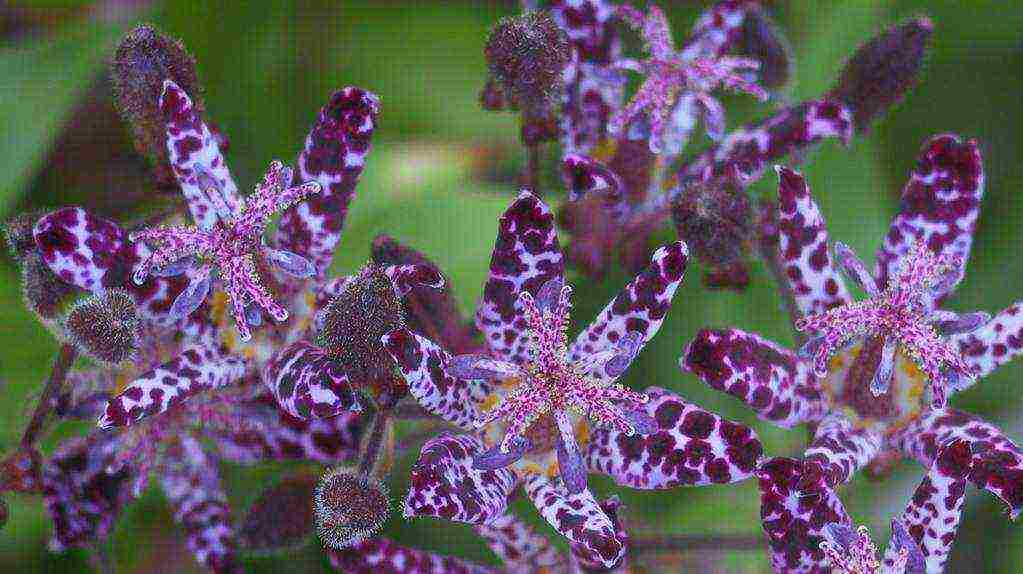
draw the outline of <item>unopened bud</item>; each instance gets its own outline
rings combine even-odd
[[[165,127],[159,109],[159,101],[165,80],[171,79],[188,94],[200,113],[202,109],[195,60],[185,49],[182,43],[167,36],[148,25],[141,25],[124,37],[117,49],[111,64],[111,75],[117,106],[122,116],[132,129],[137,150],[153,162],[155,176],[160,185],[173,185],[175,180],[167,155]]]
[[[381,340],[383,336],[393,330],[404,326],[402,305],[390,279],[384,272],[383,267],[368,263],[324,309],[321,315],[322,323],[317,344],[325,349],[330,356],[344,365],[346,372],[356,385],[390,378],[393,363],[384,349]]]
[[[854,121],[857,131],[864,132],[875,117],[900,100],[908,89],[914,85],[919,75],[925,49],[933,31],[933,24],[928,18],[920,17],[900,25],[873,39],[860,48],[847,63],[840,76],[838,83],[826,97],[840,99],[853,109]]]
[[[674,203],[672,213],[679,237],[687,243],[697,257],[711,268],[704,278],[710,287],[729,287],[742,289],[749,283],[749,275],[745,258],[752,232],[751,208],[746,194],[733,184],[724,183],[709,185],[693,185]]]
[[[751,57],[761,64],[757,72],[759,79],[759,84],[769,89],[775,89],[784,85],[791,78],[792,66],[792,56],[788,43],[776,25],[759,9],[751,8],[743,20],[742,35],[739,42],[739,53]]]
[[[491,75],[502,85],[507,100],[529,109],[543,109],[548,104],[556,101],[562,85],[562,72],[571,59],[571,51],[567,35],[551,18],[546,12],[535,11],[501,20],[492,31],[484,51]]]
[[[37,253],[29,253],[22,262],[21,270],[22,276],[22,290],[25,306],[35,314],[43,324],[52,329],[57,329],[61,312],[78,290],[55,275]]]
[[[33,229],[36,222],[43,214],[43,212],[35,210],[13,216],[3,224],[4,237],[11,257],[17,261],[24,261],[30,254],[35,252],[36,246],[33,235]]]
[[[331,548],[339,549],[356,545],[370,537],[380,530],[387,520],[390,510],[389,494],[386,486],[378,479],[357,473],[351,469],[339,467],[330,470],[323,476],[316,490],[314,498],[314,512],[317,532],[324,545]]]
[[[134,301],[130,294],[121,290],[113,290],[102,294],[92,295],[76,303],[68,313],[64,323],[66,332],[71,342],[85,355],[103,364],[118,364],[133,357],[138,346],[138,333],[139,321]]]

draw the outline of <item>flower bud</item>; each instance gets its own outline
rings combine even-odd
[[[906,91],[916,83],[922,63],[925,49],[933,31],[933,24],[928,18],[920,17],[902,24],[873,39],[861,47],[847,63],[839,77],[838,83],[826,97],[840,99],[853,109],[854,123],[858,132],[864,132],[874,118],[902,99]]]
[[[556,101],[562,87],[562,72],[572,57],[567,35],[551,18],[547,13],[537,11],[503,19],[492,30],[484,51],[492,77],[496,79],[504,89],[506,99],[510,102],[531,110],[541,109]]]
[[[329,302],[321,313],[322,324],[317,343],[333,358],[345,366],[345,371],[355,386],[388,380],[392,377],[393,364],[381,341],[383,336],[393,330],[404,326],[403,307],[390,279],[384,272],[383,267],[373,264],[368,264],[350,280],[342,292]]]
[[[124,37],[118,47],[111,63],[110,69],[117,107],[125,120],[132,128],[136,149],[154,163],[154,174],[160,186],[175,185],[175,180],[167,155],[165,127],[159,109],[159,101],[165,80],[171,79],[190,96],[199,113],[203,107],[199,97],[201,90],[198,82],[195,60],[185,49],[181,42],[170,38],[148,25],[141,25]]]
[[[58,331],[60,314],[70,299],[78,290],[73,286],[63,281],[55,275],[45,263],[40,255],[36,253],[28,253],[21,266],[23,299],[26,307],[34,313],[43,324],[52,330]]]
[[[33,228],[37,220],[44,214],[40,211],[34,210],[13,216],[3,224],[4,237],[12,258],[20,262],[24,261],[30,254],[35,252],[36,246],[33,235]]]
[[[790,47],[778,28],[761,9],[750,8],[743,21],[742,32],[739,42],[739,53],[751,57],[761,64],[757,73],[759,77],[759,84],[769,89],[776,89],[784,85],[791,77],[793,64]]]
[[[133,358],[138,346],[138,333],[139,321],[134,301],[130,294],[121,290],[113,290],[105,293],[92,295],[76,303],[68,313],[64,321],[65,331],[70,340],[83,354],[101,363],[113,365]]]
[[[379,531],[387,520],[390,510],[389,494],[386,485],[376,478],[356,473],[353,469],[338,467],[327,472],[320,481],[314,496],[314,513],[317,532],[324,545],[331,548],[339,549],[359,544]]]
[[[745,258],[752,230],[751,208],[746,194],[731,182],[705,185],[693,185],[673,204],[672,214],[679,236],[687,243],[697,257],[710,267],[704,281],[711,287],[729,287],[743,289],[749,282],[748,268]]]

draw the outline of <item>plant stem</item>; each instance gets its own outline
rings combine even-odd
[[[53,363],[50,374],[46,382],[41,396],[37,404],[29,423],[24,432],[21,441],[22,447],[30,447],[37,441],[42,431],[45,420],[52,409],[54,400],[63,386],[68,372],[78,355],[77,349],[73,345],[63,344],[60,349]]]
[[[523,185],[529,188],[535,194],[540,195],[539,186],[540,152],[540,142],[525,143],[526,153],[526,164],[525,171],[522,177]]]

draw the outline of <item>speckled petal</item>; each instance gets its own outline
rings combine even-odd
[[[671,191],[672,198],[679,195],[690,185],[697,183],[705,183],[722,178],[734,179],[736,175],[741,175],[740,182],[755,182],[770,164],[791,153],[806,149],[826,137],[836,137],[847,143],[853,134],[852,116],[848,107],[838,101],[825,99],[808,101],[778,111],[770,117],[732,132],[721,142],[680,167],[678,174],[678,184]]]
[[[167,277],[152,276],[139,286],[131,280],[132,269],[153,252],[143,243],[129,242],[127,232],[115,222],[92,214],[79,207],[66,207],[54,211],[39,219],[33,230],[35,242],[45,262],[56,275],[66,282],[91,292],[100,292],[114,288],[123,288],[132,293],[140,314],[161,325],[168,325],[174,320],[169,313],[172,303],[188,285],[196,270],[190,269],[183,274]]]
[[[976,142],[971,140],[964,143],[956,136],[947,134],[934,137],[925,143],[909,180],[902,192],[902,199],[899,212],[893,220],[882,246],[878,251],[876,276],[880,287],[884,288],[900,262],[917,241],[925,241],[929,249],[937,254],[953,255],[961,258],[961,266],[955,278],[934,293],[934,307],[952,291],[964,274],[979,213],[984,183],[982,159]]]
[[[613,568],[622,560],[625,550],[623,541],[618,538],[615,526],[588,489],[572,495],[567,494],[559,482],[550,482],[544,476],[533,474],[525,480],[525,491],[542,516],[560,533],[572,542],[577,552],[585,552],[588,556],[588,561],[599,564],[605,568]]]
[[[323,349],[305,341],[299,341],[279,351],[266,366],[263,380],[274,395],[282,409],[289,414],[300,419],[332,417],[346,411],[360,411],[362,407],[341,364],[329,357]]]
[[[958,346],[961,355],[968,364],[977,370],[978,379],[982,378],[993,371],[999,366],[1011,360],[1023,352],[1023,301],[1019,301],[1002,311],[982,327],[972,332],[953,336],[951,341]]]
[[[385,267],[384,272],[391,280],[399,296],[405,296],[416,287],[423,286],[439,289],[444,288],[444,279],[432,266],[418,265],[392,265]]]
[[[870,462],[880,451],[882,443],[882,435],[867,428],[857,428],[841,413],[833,413],[820,422],[813,440],[803,455],[806,464],[819,464],[829,486],[833,488],[850,480],[855,472]]]
[[[500,219],[498,234],[490,265],[490,274],[484,289],[483,299],[477,312],[477,325],[484,335],[486,344],[499,358],[513,362],[520,362],[526,359],[526,344],[520,335],[524,322],[519,294],[524,290],[536,295],[541,287],[550,280],[563,278],[564,264],[558,241],[553,213],[543,201],[528,191],[523,191]]]
[[[758,471],[761,499],[761,514],[763,527],[770,545],[772,566],[776,572],[807,574],[824,574],[830,570],[823,567],[824,553],[820,550],[824,526],[831,523],[849,524],[850,520],[840,500],[833,490],[827,487],[820,476],[812,477],[808,476],[801,461],[788,458],[775,458],[765,462]]]
[[[800,312],[804,315],[811,315],[851,302],[845,283],[833,262],[829,250],[827,229],[822,215],[803,176],[794,170],[778,166],[779,186],[779,254],[784,265],[785,276]]]
[[[896,438],[896,443],[906,455],[915,459],[927,468],[931,467],[941,447],[955,440],[961,440],[968,444],[973,456],[969,479],[975,486],[986,490],[1001,499],[1008,507],[1010,515],[1014,520],[1023,513],[1023,451],[997,428],[973,415],[951,409],[932,411],[913,423]]]
[[[576,154],[568,154],[562,160],[561,168],[563,181],[568,192],[568,201],[577,201],[599,194],[602,199],[601,203],[614,221],[620,221],[628,209],[620,180],[616,174],[603,164],[587,156]]]
[[[451,359],[450,355],[431,341],[406,329],[396,329],[383,337],[384,347],[391,355],[409,386],[409,391],[426,410],[466,430],[474,429],[473,422],[479,415],[477,406],[489,392],[489,385],[482,381],[465,381],[453,378],[446,371],[445,367]]]
[[[664,489],[682,486],[728,483],[740,481],[752,476],[763,453],[763,447],[754,431],[744,425],[727,420],[683,400],[678,395],[654,386],[645,392],[651,398],[642,408],[656,423],[656,429],[652,434],[630,436],[620,430],[594,429],[585,453],[586,461],[591,471],[611,475],[620,485],[645,489]]]
[[[200,442],[190,435],[185,435],[166,449],[159,475],[163,489],[176,520],[186,531],[188,548],[198,562],[216,573],[234,572],[235,562],[236,533],[231,523],[228,501],[220,479],[217,460],[204,451]]]
[[[497,570],[473,564],[456,558],[400,546],[385,538],[375,537],[364,541],[350,548],[342,550],[327,549],[332,567],[343,574],[497,574]]]
[[[148,416],[159,414],[203,391],[226,386],[241,379],[245,371],[245,362],[237,357],[226,357],[210,345],[201,343],[188,346],[174,359],[145,373],[133,381],[119,394],[110,400],[98,422],[100,428],[107,428],[131,425]]]
[[[216,206],[210,202],[207,191],[214,188],[232,213],[238,213],[241,204],[236,185],[232,178],[216,138],[201,118],[192,101],[182,88],[169,79],[165,81],[159,104],[167,132],[168,159],[180,184],[194,223],[202,229],[212,229],[218,218]]]
[[[704,11],[696,21],[682,50],[682,54],[687,58],[711,58],[720,56],[729,51],[742,36],[743,25],[748,11],[757,9],[757,2],[749,2],[741,0],[718,0],[715,4]]]
[[[915,491],[900,519],[924,556],[927,573],[942,574],[958,528],[972,461],[969,443],[955,439],[941,448],[929,471]]]
[[[486,449],[481,440],[470,435],[454,435],[445,433],[428,441],[423,447],[418,460],[412,468],[410,479],[410,489],[404,503],[404,514],[406,518],[427,516],[474,524],[487,524],[503,515],[507,507],[508,497],[516,485],[516,475],[509,469],[482,471],[473,468],[473,455]]]
[[[320,184],[321,192],[292,207],[282,216],[275,238],[276,246],[293,252],[311,261],[321,276],[329,266],[340,237],[350,202],[354,198],[356,186],[362,173],[379,113],[379,100],[374,94],[356,87],[347,87],[334,93],[328,103],[322,108],[298,158],[299,176],[302,182],[313,181]]]
[[[737,397],[755,411],[761,419],[786,427],[819,420],[827,413],[827,405],[810,364],[798,358],[795,353],[757,335],[736,329],[715,330],[703,329],[686,347],[680,362],[682,369],[693,373],[709,386]]]
[[[547,537],[540,534],[531,526],[509,512],[494,520],[489,524],[474,527],[476,534],[482,537],[492,552],[500,558],[504,565],[506,574],[532,574],[542,568],[559,568],[563,563],[564,559],[555,546],[551,545]]]
[[[246,428],[221,428],[213,424],[204,429],[217,445],[221,458],[242,464],[250,464],[261,461],[276,460],[305,460],[328,464],[334,464],[355,458],[366,419],[355,412],[343,412],[337,416],[325,419],[300,420],[286,413],[278,407],[276,399],[267,392],[259,397],[235,406],[238,417],[246,423]]]
[[[669,310],[675,293],[682,281],[688,260],[688,250],[684,242],[677,241],[661,248],[654,253],[650,265],[625,286],[586,329],[579,334],[569,353],[570,361],[577,361],[587,356],[615,348],[617,342],[636,332],[641,338],[630,358],[634,358],[648,341],[657,333]],[[594,370],[594,375],[605,381],[613,381],[618,376],[603,369]],[[620,375],[624,369],[622,365],[616,365],[615,371]]]
[[[53,526],[50,550],[61,551],[70,547],[89,545],[104,540],[109,534],[126,503],[131,499],[132,468],[123,467],[113,474],[107,471],[121,445],[121,438],[119,434],[95,432],[86,437],[75,437],[62,442],[42,468],[42,487],[43,501]]]
[[[629,536],[619,515],[622,508],[622,504],[617,496],[612,496],[600,502],[600,508],[610,520],[616,536],[625,546],[626,553],[622,560],[612,569],[607,569],[599,555],[589,550],[585,545],[578,543],[570,543],[571,565],[573,574],[599,573],[614,574],[629,574],[635,571],[629,566],[628,546]]]

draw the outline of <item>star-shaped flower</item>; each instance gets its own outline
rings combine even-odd
[[[903,192],[901,206],[877,255],[877,269],[871,276],[846,248],[835,249],[846,270],[872,297],[854,304],[831,256],[824,220],[801,174],[780,168],[779,254],[785,265],[786,289],[792,293],[799,315],[793,321],[810,332],[810,348],[822,349],[813,361],[751,333],[732,328],[701,331],[686,348],[681,365],[711,386],[742,399],[764,419],[787,428],[803,422],[814,428],[814,437],[802,460],[776,459],[760,467],[764,524],[772,545],[775,569],[781,572],[817,572],[824,559],[819,547],[826,522],[843,522],[844,512],[831,490],[871,463],[881,466],[900,456],[915,459],[933,473],[901,518],[925,556],[928,572],[941,572],[960,518],[942,502],[925,505],[939,483],[948,486],[947,476],[956,475],[1004,500],[1014,518],[1023,511],[1023,451],[997,428],[973,416],[944,405],[946,392],[957,391],[1023,351],[1023,315],[1018,302],[982,325],[984,314],[955,314],[938,307],[963,276],[983,192],[982,162],[976,143],[941,134],[928,141]],[[950,463],[934,470],[939,451],[956,438],[964,443]],[[950,387],[948,371],[971,376],[957,376]],[[850,337],[860,337],[832,355]],[[815,372],[826,365],[823,376]]]
[[[310,261],[292,252],[266,246],[263,236],[272,217],[294,205],[310,194],[321,191],[321,185],[314,181],[290,188],[293,175],[292,169],[275,160],[271,164],[262,182],[253,193],[232,209],[214,185],[204,190],[217,220],[210,225],[149,228],[132,234],[131,240],[144,242],[156,249],[134,269],[133,280],[141,286],[152,272],[162,276],[172,276],[183,273],[191,266],[198,268],[188,288],[175,299],[170,312],[173,317],[183,318],[195,311],[205,300],[210,288],[214,271],[218,271],[230,300],[240,338],[245,342],[251,338],[250,323],[259,324],[259,308],[266,310],[275,320],[282,322],[288,319],[288,311],[277,302],[265,286],[260,269],[268,262],[291,276],[301,279],[312,277],[317,272]]]
[[[588,471],[607,473],[623,485],[646,489],[738,481],[751,476],[763,449],[751,430],[704,410],[663,389],[649,388],[640,394],[615,383],[663,322],[683,275],[688,254],[682,241],[657,249],[649,266],[627,285],[570,345],[565,333],[570,299],[552,212],[540,199],[525,190],[502,217],[477,322],[487,346],[478,352],[454,357],[435,343],[407,329],[394,330],[383,339],[408,383],[410,393],[429,411],[473,434],[444,434],[427,442],[412,473],[412,486],[404,504],[406,516],[433,516],[476,524],[491,524],[505,512],[510,494],[520,485],[547,521],[580,548],[592,563],[611,568],[620,561],[624,547],[611,522],[585,484]]]
[[[709,136],[716,141],[724,136],[724,107],[710,94],[721,86],[736,92],[751,94],[761,100],[767,100],[767,92],[751,77],[760,67],[759,62],[752,58],[722,55],[717,46],[696,42],[677,50],[672,39],[670,27],[664,12],[656,6],[649,6],[646,14],[628,5],[618,7],[619,16],[642,35],[649,56],[641,62],[622,60],[617,66],[643,74],[644,79],[631,101],[611,118],[609,126],[610,133],[620,133],[643,112],[647,112],[651,134],[649,144],[652,152],[659,153],[663,146],[672,154],[680,153],[698,118],[702,116]]]

